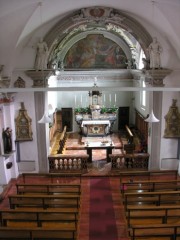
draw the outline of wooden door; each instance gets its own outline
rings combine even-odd
[[[73,120],[72,122],[73,113],[72,108],[62,108],[62,127],[63,129],[65,125],[67,128],[67,132],[71,132],[72,130],[72,124]]]
[[[118,119],[119,119],[118,123],[118,127],[119,131],[121,129],[125,129],[125,125],[129,125],[129,107],[119,107],[118,114]]]

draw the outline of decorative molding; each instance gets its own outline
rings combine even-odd
[[[14,82],[14,87],[19,88],[25,88],[25,82],[21,77],[17,77],[19,78]]]
[[[147,31],[140,23],[130,16],[122,12],[112,8],[95,6],[96,7],[84,8],[80,9],[66,16],[62,19],[48,32],[44,38],[48,45],[49,50],[49,66],[53,63],[54,58],[62,48],[62,44],[64,50],[64,46],[68,46],[71,38],[78,39],[78,35],[82,33],[89,32],[97,31],[101,34],[106,32],[111,34],[110,38],[113,42],[117,37],[123,41],[131,48],[132,36],[135,39],[132,41],[138,41],[143,49],[147,59],[149,59],[149,52],[146,50],[152,41],[152,37]],[[126,40],[129,39],[129,41]]]
[[[148,70],[144,70],[141,72],[145,75],[146,83],[152,86],[157,87],[163,87],[164,85],[163,81],[165,77],[171,73],[173,71],[169,69],[150,69]]]
[[[29,71],[25,71],[26,75],[32,79],[33,81],[33,86],[31,87],[48,87],[48,79],[52,73],[54,71],[52,70],[27,70]]]

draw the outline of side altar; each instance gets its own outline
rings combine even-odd
[[[97,90],[97,86],[95,85],[93,90],[89,92],[89,107],[83,108],[75,108],[75,120],[79,126],[81,134],[85,136],[104,136],[109,134],[112,132],[112,128],[117,118],[117,109],[119,109],[115,107],[109,108],[102,106],[102,93]]]

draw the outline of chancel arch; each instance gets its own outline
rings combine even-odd
[[[152,37],[150,35],[142,25],[130,16],[117,10],[111,8],[103,7],[93,7],[81,9],[68,15],[63,19],[60,20],[46,35],[44,39],[47,43],[50,50],[49,57],[49,68],[51,68],[51,64],[55,65],[55,61],[62,62],[66,54],[71,47],[75,44],[82,39],[87,37],[90,34],[103,34],[103,36],[113,41],[121,47],[125,53],[128,60],[135,58],[139,60],[139,56],[136,56],[138,51],[142,48],[144,52],[146,59],[149,60],[149,53],[147,49],[149,45],[152,41]],[[140,45],[137,48],[137,43]]]

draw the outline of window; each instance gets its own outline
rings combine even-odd
[[[145,109],[146,105],[146,91],[142,91],[141,94],[141,108],[144,109]],[[145,87],[145,83],[143,79],[142,83],[142,87]]]

